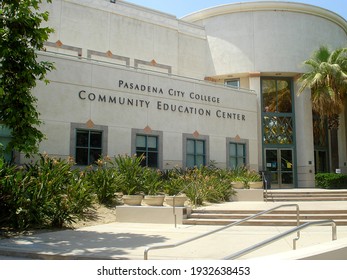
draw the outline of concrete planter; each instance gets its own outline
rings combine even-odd
[[[231,186],[235,189],[243,189],[244,187],[244,183],[240,181],[235,181],[237,182],[231,182]]]
[[[123,195],[122,199],[124,204],[126,205],[135,206],[140,206],[142,202],[143,196],[141,195]]]
[[[144,199],[142,201],[145,205],[152,206],[163,206],[163,204],[165,196],[163,195],[145,195]]]
[[[185,203],[186,202],[188,198],[185,196],[176,196],[175,199],[175,207],[184,207]],[[174,196],[165,196],[165,203],[169,206],[173,206],[173,202]]]
[[[258,181],[256,182],[249,182],[249,185],[251,189],[263,189],[263,183],[262,181]]]
[[[231,197],[231,201],[264,201],[263,194],[263,189],[238,189],[235,194]]]

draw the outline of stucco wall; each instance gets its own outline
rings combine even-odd
[[[297,3],[268,1],[264,3],[258,2],[229,4],[197,12],[182,19],[205,27],[213,63],[208,70],[208,75],[218,75],[230,73],[259,72],[303,72],[301,63],[311,55],[312,51],[316,49],[321,45],[327,45],[333,48],[346,46],[347,40],[347,23],[339,16],[331,12],[314,6]]]
[[[150,62],[154,60],[157,63],[171,67],[173,74],[196,78],[204,77],[206,62],[200,58],[206,56],[207,48],[204,29],[196,25],[178,20],[175,16],[120,1],[113,4],[108,1],[96,0],[85,1],[81,0],[55,0],[50,4],[43,3],[42,10],[47,10],[50,14],[48,25],[56,31],[50,36],[49,41],[54,43],[59,41],[65,46],[71,46],[81,48],[83,57],[87,57],[88,50],[96,51],[104,53],[110,51],[112,54],[130,59],[130,65],[135,66],[135,59]],[[54,51],[66,53],[64,49],[55,48]],[[155,67],[149,64],[148,68],[158,71]]]
[[[40,58],[55,62],[56,70],[49,73],[48,78],[51,82],[47,86],[40,83],[34,92],[38,100],[38,109],[44,122],[43,129],[49,139],[43,142],[40,149],[44,151],[62,156],[70,156],[70,123],[79,123],[84,125],[90,120],[96,125],[102,125],[108,127],[108,142],[107,153],[111,156],[119,154],[131,154],[131,129],[143,130],[148,126],[153,130],[163,132],[163,168],[171,168],[177,165],[182,166],[183,149],[182,134],[193,135],[195,131],[200,135],[209,136],[209,158],[222,167],[226,167],[226,139],[238,137],[248,139],[250,152],[249,162],[253,169],[258,167],[257,136],[257,104],[256,95],[252,92],[233,89],[211,84],[205,82],[161,74],[84,59],[68,57],[64,55],[42,53]],[[171,105],[176,106],[176,110],[171,109]],[[132,100],[133,104],[128,104],[128,100]]]

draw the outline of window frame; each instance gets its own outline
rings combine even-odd
[[[158,166],[156,167],[151,167],[153,168],[162,169],[163,167],[163,133],[162,131],[158,131],[152,130],[150,133],[146,132],[142,129],[132,129],[131,136],[131,154],[135,155],[137,153],[136,146],[136,141],[138,134],[139,136],[156,137],[157,139],[157,158]]]
[[[235,88],[240,88],[240,78],[236,78],[232,79],[228,79],[224,80],[224,85],[228,87]],[[236,83],[239,85],[235,86],[227,83],[229,82],[238,82]]]
[[[102,133],[101,146],[101,155],[107,155],[108,131],[108,127],[106,126],[99,125],[95,125],[91,128],[86,125],[87,124],[75,123],[71,123],[70,132],[70,155],[73,155],[74,160],[77,162],[77,149],[78,147],[76,141],[77,143],[77,132],[80,131],[88,131],[88,133],[93,132],[100,132]],[[88,142],[88,164],[86,165],[80,164],[76,164],[79,166],[86,166],[94,164],[94,162],[90,162],[89,156],[90,146]]]
[[[203,135],[196,136],[191,134],[183,134],[183,157],[183,162],[182,164],[183,168],[189,168],[193,168],[190,166],[188,167],[187,164],[187,144],[188,140],[204,141],[204,166],[208,165],[210,161],[210,157],[209,155],[210,151],[209,146],[209,136]],[[195,153],[194,156],[196,156]],[[195,158],[194,161],[195,163]]]
[[[233,144],[240,145],[244,145],[244,154],[245,152],[244,158],[245,162],[244,163],[245,166],[249,165],[249,140],[245,139],[233,138],[227,138],[226,143],[226,152],[227,150],[226,158],[227,168],[232,170],[231,163],[230,157],[231,159],[230,152],[230,145]],[[236,159],[239,158],[236,154]]]

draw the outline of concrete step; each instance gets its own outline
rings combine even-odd
[[[241,210],[231,210],[225,209],[221,210],[209,209],[194,209],[187,218],[188,219],[183,220],[183,224],[196,225],[226,225],[243,219],[260,212],[260,210],[245,209]],[[266,194],[264,191],[264,197],[267,193],[267,201],[280,202],[290,202],[303,201],[307,202],[322,201],[347,201],[347,190],[317,190],[309,191],[301,190],[297,191],[293,190],[268,190]],[[297,221],[296,220],[297,214],[295,208],[292,209],[278,210],[258,217],[244,223],[241,225],[264,226],[296,226]],[[347,209],[340,210],[332,208],[334,209],[310,209],[300,210],[300,223],[306,223],[304,222],[330,219],[334,220],[339,225],[347,225]]]
[[[246,215],[248,214],[200,214],[194,213],[189,216],[189,219],[221,219],[240,220],[248,217],[252,215],[252,214]],[[322,220],[326,219],[343,220],[347,220],[347,213],[343,213],[345,214],[337,214],[333,215],[329,214],[300,214],[299,218],[301,219],[299,220]],[[294,214],[288,215],[280,215],[267,214],[256,217],[255,220],[296,220],[296,214],[292,213]]]
[[[226,225],[244,219],[262,211],[257,210],[218,210],[212,209],[208,210],[202,209],[194,209],[187,218],[183,220],[183,224],[190,225]],[[245,226],[249,225],[254,226],[296,226],[297,222],[297,214],[295,209],[291,210],[277,210],[270,213],[259,216],[242,224]],[[322,210],[310,209],[300,210],[299,218],[301,224],[306,222],[329,219],[334,220],[339,225],[347,225],[347,210],[329,209]]]
[[[347,190],[336,190],[314,191],[293,191],[273,190],[269,190],[266,192],[264,192],[264,198],[268,201],[280,201],[278,202],[287,201],[347,201]]]
[[[241,224],[240,226],[296,226],[297,224],[295,220],[251,220]],[[227,225],[231,223],[239,221],[240,220],[220,219],[188,219],[183,221],[183,224],[188,225]],[[343,220],[337,220],[335,221],[337,225],[342,225],[346,226],[347,224],[347,219]],[[312,221],[315,221],[313,220],[303,220],[299,223],[301,224]]]

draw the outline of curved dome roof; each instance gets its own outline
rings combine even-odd
[[[243,2],[230,4],[226,4],[209,8],[195,12],[184,17],[180,19],[192,23],[212,17],[219,16],[225,14],[243,12],[266,11],[284,11],[300,13],[308,14],[313,15],[324,18],[328,20],[333,22],[338,25],[347,33],[347,22],[344,18],[337,14],[333,12],[323,8],[307,4],[293,2],[269,1],[259,1],[255,2]]]

